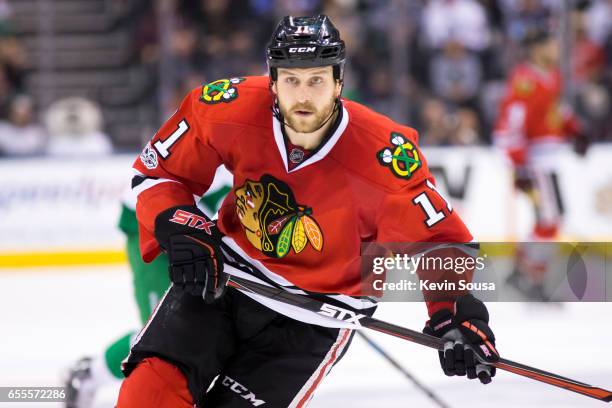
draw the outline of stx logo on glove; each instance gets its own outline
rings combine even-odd
[[[361,326],[361,323],[358,321],[362,318],[366,316],[364,315],[355,313],[349,310],[327,304],[323,304],[318,312],[319,314],[337,319],[343,321],[347,323],[352,323]]]
[[[173,218],[170,219],[170,221],[181,225],[188,225],[188,226],[196,229],[205,231],[207,234],[212,235],[211,227],[216,226],[213,222],[203,217],[189,212],[184,210],[179,209],[173,214]]]

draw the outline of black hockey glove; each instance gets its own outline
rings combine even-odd
[[[440,363],[445,374],[449,376],[466,376],[470,379],[478,378],[484,384],[490,383],[496,372],[496,368],[488,364],[498,361],[499,355],[495,347],[495,336],[488,325],[489,317],[488,312],[483,302],[469,294],[459,297],[455,303],[455,311],[454,315],[446,309],[436,312],[427,323],[423,331],[426,334],[441,338],[445,341],[444,351],[439,351]]]
[[[586,155],[587,152],[590,145],[590,139],[587,134],[581,133],[580,133],[575,136],[573,146],[574,152],[578,155],[582,157]]]
[[[526,167],[520,166],[516,166],[514,173],[514,182],[515,188],[521,191],[528,193],[533,187],[533,183],[529,171]]]
[[[217,229],[216,224],[212,221],[195,206],[177,206],[161,212],[155,219],[155,236],[162,249],[166,250],[169,260],[169,269],[170,279],[174,284],[179,285],[193,295],[202,296],[207,303],[211,303],[223,295],[229,275],[223,273],[223,258],[220,248],[222,234]]]

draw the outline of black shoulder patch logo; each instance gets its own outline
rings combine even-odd
[[[390,141],[393,146],[384,148],[377,153],[377,158],[380,164],[390,168],[391,172],[397,177],[403,179],[408,179],[423,165],[418,151],[415,145],[408,140],[405,136],[397,132],[391,132]]]
[[[246,80],[245,78],[239,77],[232,77],[234,78],[216,80],[203,86],[200,98],[200,101],[207,104],[215,104],[223,102],[229,103],[238,98],[238,89],[234,86]]]

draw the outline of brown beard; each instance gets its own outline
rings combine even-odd
[[[310,133],[315,131],[322,127],[332,114],[335,104],[335,98],[326,106],[321,109],[316,109],[311,103],[297,104],[287,111],[279,104],[279,108],[287,124],[295,131],[301,133]],[[294,112],[300,110],[305,110],[314,113],[314,118],[309,119],[308,123],[303,123],[301,119],[290,115],[289,113]]]

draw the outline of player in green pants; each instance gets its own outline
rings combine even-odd
[[[168,262],[166,255],[162,254],[150,263],[144,263],[141,258],[139,248],[138,226],[134,207],[135,199],[130,192],[124,197],[119,222],[119,228],[126,234],[126,248],[129,265],[132,272],[135,299],[138,307],[141,323],[144,325],[169,285]],[[81,359],[70,369],[65,385],[67,389],[66,408],[88,408],[92,406],[96,390],[115,381],[121,381],[123,377],[120,367],[123,360],[128,356],[132,339],[138,331],[130,331],[120,337],[106,348],[103,354],[93,357],[86,357]],[[209,190],[199,203],[199,207],[208,215],[215,214],[224,198],[230,190],[232,179],[230,174],[224,168],[220,168]]]

